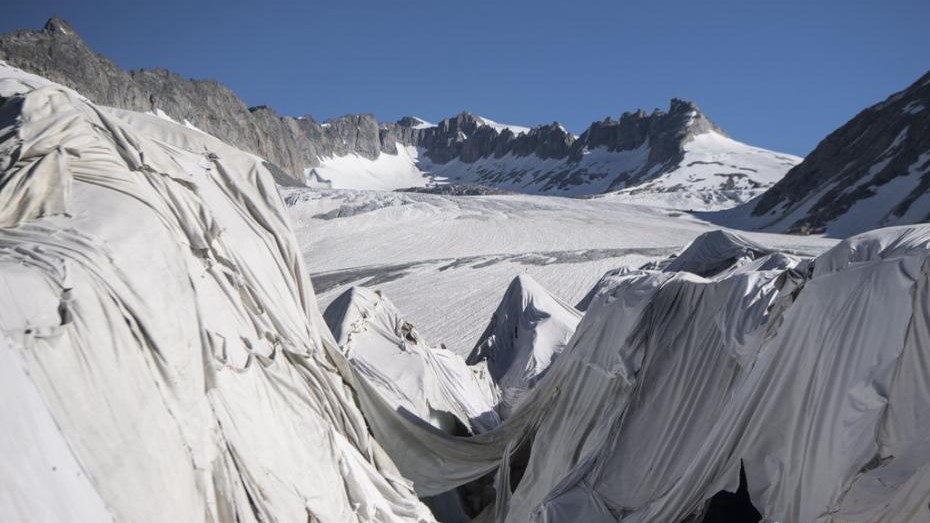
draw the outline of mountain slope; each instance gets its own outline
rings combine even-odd
[[[683,145],[682,159],[675,167],[631,187],[618,191],[614,197],[632,203],[698,210],[722,209],[749,201],[776,183],[788,170],[801,161],[799,157],[746,145],[714,131],[710,131],[694,137]]]
[[[842,237],[882,226],[930,221],[930,72],[906,89],[863,111],[824,139],[809,156],[762,196],[746,205],[710,218],[725,224],[743,228],[805,234],[825,234],[835,237]]]

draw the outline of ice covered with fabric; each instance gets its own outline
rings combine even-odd
[[[432,516],[373,439],[337,368],[338,350],[318,311],[280,196],[263,162],[204,134],[154,117],[97,107],[75,93],[4,65],[0,70],[0,378],[0,520],[32,522],[103,522],[432,521]]]
[[[625,269],[604,278],[566,349],[508,419],[494,430],[471,438],[452,438],[399,419],[361,386],[361,403],[376,435],[421,495],[440,491],[494,473],[496,497],[485,513],[493,521],[560,521],[625,522],[680,521],[702,513],[708,500],[722,490],[735,491],[743,468],[751,501],[767,521],[839,522],[885,521],[918,523],[930,520],[930,460],[927,453],[930,433],[930,328],[929,225],[878,230],[845,241],[813,260],[782,259],[774,264],[768,253],[748,263],[742,256],[725,256],[734,265],[715,267],[713,279],[689,272]],[[510,478],[516,466],[523,474],[513,490]]]
[[[470,365],[485,364],[491,377],[501,393],[497,409],[502,418],[508,417],[529,390],[543,377],[550,366],[561,354],[572,335],[581,317],[581,313],[548,292],[528,275],[522,274],[514,279],[507,289],[486,330],[467,360]]]
[[[464,359],[441,346],[431,346],[410,322],[405,320],[386,296],[379,292],[362,287],[354,287],[332,302],[325,312],[324,317],[345,356],[355,369],[387,398],[394,407],[425,421],[451,434],[457,432],[457,427],[464,427],[470,434],[485,432],[499,425],[500,419],[495,409],[498,394],[484,367],[468,367]]]

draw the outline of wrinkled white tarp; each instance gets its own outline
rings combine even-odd
[[[420,335],[413,325],[403,319],[391,301],[379,292],[362,287],[353,287],[332,302],[325,312],[324,317],[339,346],[355,370],[373,384],[395,409],[401,409],[451,434],[456,432],[456,420],[472,434],[486,432],[500,424],[500,419],[495,409],[496,395],[487,373],[474,372],[461,357],[442,347],[431,347]]]
[[[3,405],[0,415],[0,513],[4,521],[237,522],[278,521],[404,521],[433,519],[367,432],[365,422],[326,353],[336,347],[320,316],[278,193],[261,161],[203,134],[149,116],[95,107],[70,91],[2,65],[0,124],[0,314]]]
[[[732,269],[769,254],[774,250],[729,231],[715,230],[700,235],[693,241],[676,257],[670,260],[664,269],[673,272],[688,272],[705,277],[710,277],[726,269]]]
[[[581,317],[580,312],[548,292],[527,274],[522,274],[514,279],[508,287],[487,328],[467,360],[470,365],[485,364],[491,377],[500,391],[500,402],[497,409],[502,418],[506,418],[516,408],[527,391],[532,388],[559,356],[571,337]]]
[[[366,416],[379,440],[421,494],[440,492],[506,465],[514,448],[530,444],[531,452],[524,476],[513,493],[503,481],[497,483],[498,505],[493,511],[499,521],[676,522],[701,511],[705,501],[722,489],[736,491],[742,462],[752,501],[768,521],[833,522],[889,521],[915,523],[930,522],[930,326],[928,264],[930,225],[879,230],[845,241],[812,262],[768,254],[748,260],[727,256],[738,268],[717,267],[711,280],[687,272],[619,271],[601,284],[567,348],[516,411],[495,430],[470,438],[455,438],[400,420],[361,379],[355,384]]]

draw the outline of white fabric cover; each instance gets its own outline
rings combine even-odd
[[[395,409],[400,409],[449,433],[455,433],[456,420],[471,433],[487,432],[500,424],[500,418],[494,409],[497,398],[493,385],[483,370],[470,368],[461,357],[442,347],[431,346],[421,336],[414,326],[403,318],[388,298],[381,293],[364,287],[353,287],[332,302],[325,312],[324,317],[343,353],[356,371],[365,377]]]
[[[95,107],[66,89],[4,66],[0,79],[0,299],[0,384],[4,399],[0,414],[0,520],[21,522],[98,521],[136,522],[381,521],[433,520],[369,434],[362,417],[327,353],[335,353],[335,344],[321,319],[280,198],[263,162],[202,133],[143,115]]]
[[[400,420],[357,384],[364,411],[375,433],[419,493],[440,492],[506,465],[514,448],[531,445],[528,467],[515,491],[498,481],[497,521],[675,522],[700,512],[706,500],[722,489],[736,491],[741,463],[745,466],[750,497],[767,521],[838,522],[885,521],[919,523],[930,521],[930,358],[930,281],[927,266],[930,249],[930,225],[878,230],[845,241],[810,263],[788,258],[747,263],[731,257],[739,269],[725,267],[711,280],[687,272],[617,271],[602,281],[566,350],[508,420],[493,431],[470,438],[453,438]]]
[[[488,326],[468,358],[468,363],[473,365],[484,364],[500,392],[500,401],[496,408],[502,418],[508,417],[519,405],[525,394],[543,377],[550,366],[561,354],[582,317],[579,311],[548,292],[527,274],[520,274],[509,285]]]

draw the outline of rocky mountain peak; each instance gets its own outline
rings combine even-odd
[[[711,131],[726,134],[703,114],[694,102],[672,98],[668,112],[657,109],[650,114],[641,109],[634,112],[624,112],[618,121],[609,117],[593,124],[580,136],[573,150],[574,158],[579,159],[584,151],[603,147],[610,151],[625,151],[634,150],[649,144],[656,152],[655,161],[662,161],[679,156],[685,143],[693,136]]]
[[[479,117],[469,111],[465,110],[453,117],[442,120],[439,125],[442,127],[444,123],[451,128],[464,129],[473,130],[483,124]]]
[[[44,32],[54,34],[62,34],[70,36],[78,36],[77,33],[71,25],[65,20],[55,15],[47,21],[43,29]]]
[[[697,105],[697,104],[691,101],[673,97],[670,102],[669,114],[678,114],[694,112],[701,112]]]
[[[634,112],[627,111],[623,113],[620,118],[620,121],[628,121],[626,122],[641,120],[647,118],[647,113],[643,109],[639,109]],[[605,120],[612,121],[612,118],[609,117]]]
[[[727,134],[709,119],[694,102],[675,98],[671,100],[668,116],[669,117],[683,123],[687,133],[694,135],[701,134],[712,131],[725,136]]]

